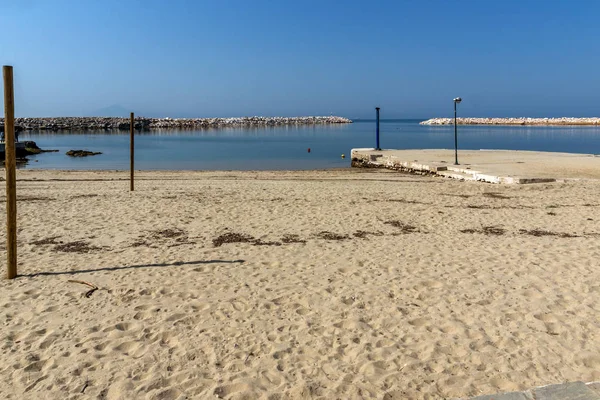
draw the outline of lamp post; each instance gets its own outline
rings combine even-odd
[[[455,161],[454,165],[459,165],[457,155],[457,146],[458,148],[457,139],[457,104],[461,102],[463,100],[459,97],[453,99],[454,103],[454,131],[455,151]]]
[[[381,150],[380,145],[379,135],[380,131],[380,107],[376,107],[376,150]]]

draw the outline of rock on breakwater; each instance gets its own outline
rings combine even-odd
[[[457,124],[464,125],[535,125],[539,126],[562,125],[579,125],[583,126],[594,125],[600,125],[600,118],[596,117],[584,118],[565,117],[555,118],[527,118],[523,117],[511,118],[482,118],[467,117],[463,118],[457,118]],[[419,123],[422,125],[450,125],[454,124],[454,118],[433,118]]]
[[[162,118],[151,118],[139,117],[135,118],[135,128],[144,130],[151,129],[198,129],[232,127],[250,127],[296,125],[339,124],[352,123],[351,119],[335,116],[309,116],[305,117],[248,117],[226,118],[184,118],[180,119]],[[54,118],[15,118],[15,128],[20,131],[25,130],[71,131],[78,130],[128,130],[130,122],[128,118],[106,117],[58,117]],[[0,117],[0,124],[3,130],[4,120]]]

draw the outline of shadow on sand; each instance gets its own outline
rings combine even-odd
[[[172,263],[148,264],[124,266],[109,267],[90,269],[69,271],[47,272],[40,272],[29,274],[18,275],[18,277],[29,277],[59,275],[70,275],[95,272],[108,271],[116,271],[121,270],[142,268],[157,267],[164,267],[188,265],[220,264],[229,264],[244,263],[246,260],[205,260],[181,262],[177,261]]]

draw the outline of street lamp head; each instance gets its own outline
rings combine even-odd
[[[459,103],[463,100],[459,97],[455,98],[452,100],[456,103]]]

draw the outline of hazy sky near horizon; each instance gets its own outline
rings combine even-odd
[[[112,111],[159,117],[218,117],[252,115],[339,115],[354,118],[374,118],[374,106],[381,106],[382,118],[424,118],[452,115],[452,98],[461,96],[460,114],[466,116],[600,116],[600,23],[600,2],[592,0],[412,1],[216,0],[212,1],[156,0],[0,0],[0,63],[14,66],[16,116],[88,116],[113,105]]]

